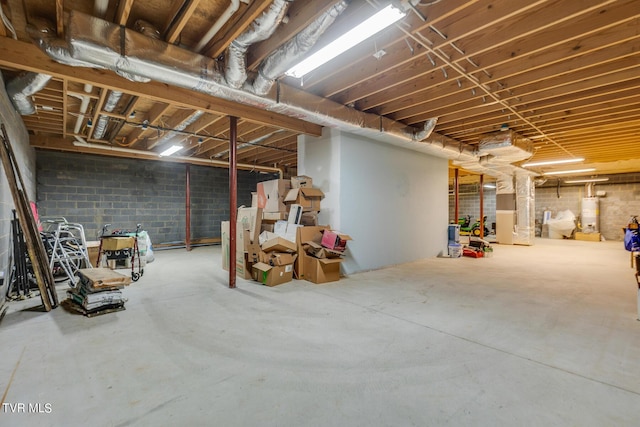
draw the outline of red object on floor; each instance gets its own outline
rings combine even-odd
[[[463,256],[471,257],[474,258],[478,258],[483,257],[483,252],[479,251],[475,251],[475,250],[467,248],[463,248]]]

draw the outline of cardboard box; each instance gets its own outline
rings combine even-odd
[[[289,189],[291,188],[291,180],[276,179],[257,183],[257,206],[261,208],[266,212],[286,212],[286,207],[283,202],[284,197]]]
[[[304,258],[306,255],[302,244],[305,242],[313,241],[317,243],[321,243],[322,234],[322,230],[330,229],[330,226],[310,226],[308,227],[298,227],[296,241],[298,257],[295,263],[295,274],[298,279],[304,279]]]
[[[127,248],[133,248],[135,243],[134,241],[134,237],[102,237],[102,251],[114,251]]]
[[[313,181],[311,177],[304,175],[299,175],[301,176],[296,176],[291,178],[291,188],[304,188],[313,187]]]
[[[293,265],[297,257],[296,253],[264,252],[261,251],[259,257],[259,262],[274,266],[288,265],[289,264]]]
[[[330,230],[325,230],[322,237],[321,244],[325,248],[341,252],[346,249],[346,245],[348,240],[352,240],[350,236],[343,234]]]
[[[271,251],[280,252],[285,252],[294,253],[297,251],[297,247],[296,243],[290,241],[278,236],[267,241],[263,244],[261,246],[262,251],[267,252],[273,252]]]
[[[262,208],[252,207],[249,208],[245,207],[239,207],[237,215],[237,227],[239,228],[246,229],[250,231],[249,237],[251,242],[257,241],[259,235],[261,231],[262,212]]]
[[[288,204],[294,203],[302,206],[304,211],[320,211],[320,203],[325,194],[320,189],[314,188],[297,188],[289,190],[289,191],[283,201]]]
[[[575,240],[590,241],[601,241],[601,233],[590,233],[576,232],[575,235]]]
[[[328,249],[319,244],[315,242],[307,242],[303,244],[305,252],[310,255],[317,258],[338,258],[342,256],[344,252],[340,252]]]
[[[86,241],[87,254],[90,262],[93,267],[100,267],[99,262],[99,249],[100,241]]]
[[[263,212],[263,218],[262,216],[263,221],[272,221],[274,222],[280,220],[286,220],[287,216],[287,212]]]
[[[275,286],[283,283],[290,282],[293,278],[293,265],[273,266],[260,262],[253,265],[252,268],[252,276],[254,280],[268,286]]]
[[[301,217],[300,224],[300,225],[307,226],[317,226],[318,224],[318,213],[316,212],[303,212]]]
[[[343,259],[342,258],[324,259],[320,259],[312,257],[306,254],[302,255],[304,267],[304,279],[313,283],[320,284],[329,282],[338,281],[340,277],[340,265]]]
[[[244,253],[240,256],[236,256],[236,276],[245,279],[250,280],[252,277],[252,267],[253,263],[248,259],[248,254]]]

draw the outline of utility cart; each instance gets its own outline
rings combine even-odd
[[[102,229],[98,254],[98,262],[99,266],[105,265],[114,270],[119,264],[123,264],[126,269],[130,264],[131,272],[131,277],[134,282],[138,280],[144,273],[144,268],[145,262],[141,259],[138,241],[142,225],[137,223],[135,231],[117,229],[113,231],[109,231],[110,224],[105,224]]]

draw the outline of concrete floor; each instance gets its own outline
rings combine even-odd
[[[11,413],[7,405],[0,409],[0,426],[168,426],[172,425],[267,426],[636,426],[640,424],[640,328],[636,308],[637,286],[622,242],[587,242],[538,239],[533,247],[496,245],[492,259],[436,258],[351,276],[333,284],[318,285],[298,280],[272,288],[239,279],[236,291],[225,288],[227,273],[220,268],[220,247],[156,252],[156,261],[148,265],[142,279],[124,290],[129,299],[125,311],[92,318],[70,314],[60,307],[48,313],[19,309],[14,302],[0,325],[0,385],[4,403],[40,404],[41,413]]]

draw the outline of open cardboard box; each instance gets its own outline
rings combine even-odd
[[[273,266],[260,262],[252,265],[252,276],[254,280],[268,286],[275,286],[284,283],[290,282],[293,278],[293,264],[278,266]]]
[[[300,188],[290,189],[283,201],[287,204],[297,204],[302,206],[303,211],[320,211],[320,204],[323,197],[324,199],[324,194],[319,188],[307,188],[304,187]]]

